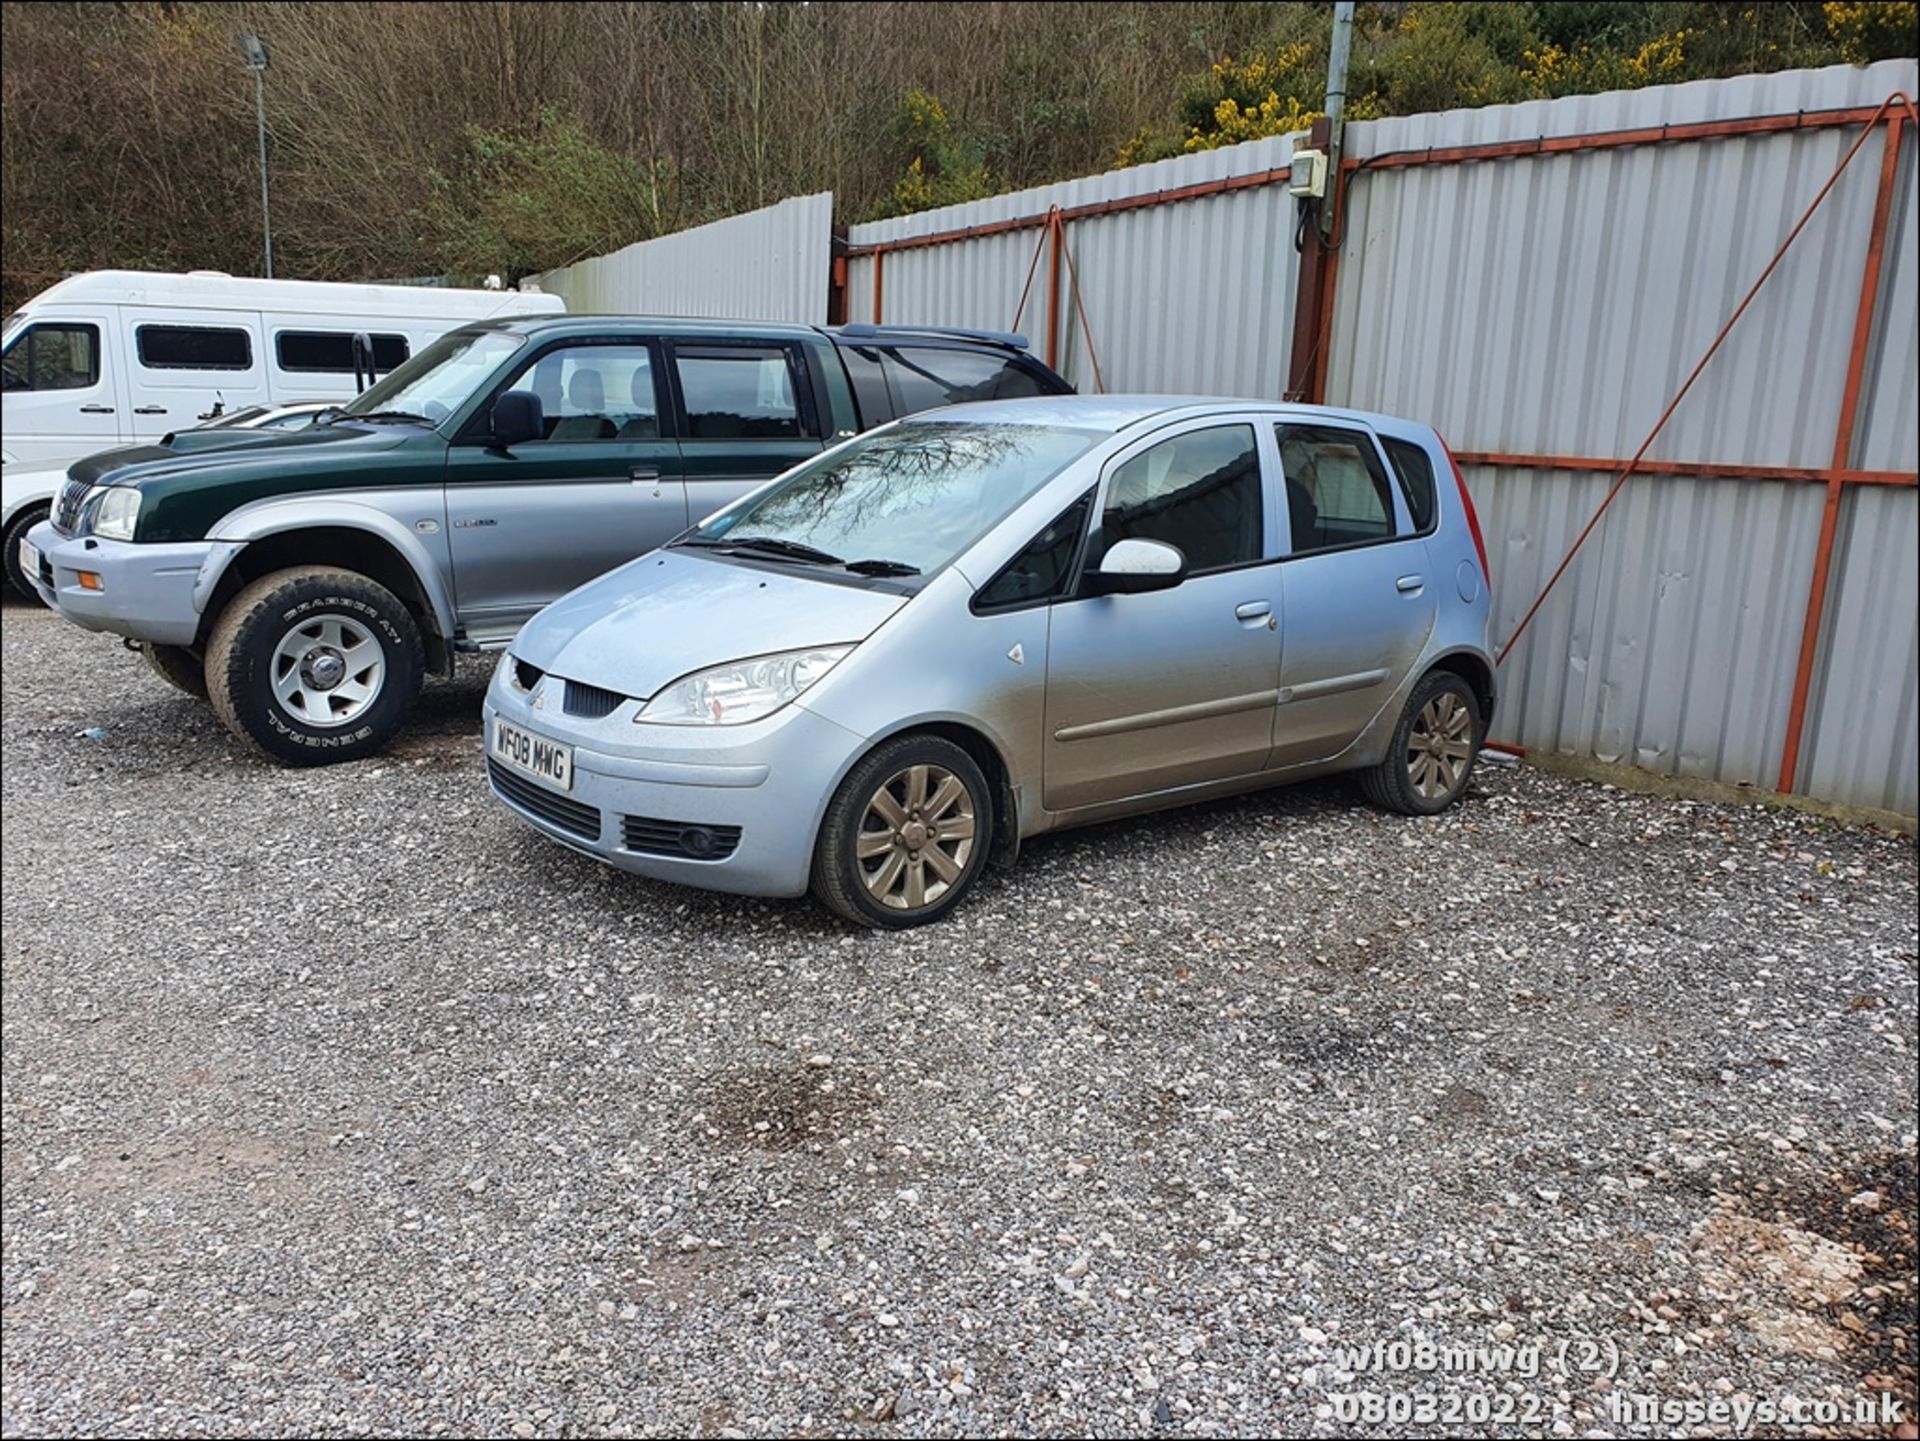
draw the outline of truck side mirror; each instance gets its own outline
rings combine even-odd
[[[544,439],[545,433],[543,404],[538,394],[528,390],[506,390],[494,401],[490,417],[493,440],[496,445],[505,448],[524,443]]]

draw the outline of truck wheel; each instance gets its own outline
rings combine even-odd
[[[383,750],[400,727],[423,678],[423,643],[415,619],[392,593],[363,575],[335,568],[308,566],[281,570],[250,583],[223,610],[208,639],[205,673],[213,709],[230,732],[274,760],[297,766],[333,764],[360,759]]]
[[[173,687],[200,700],[209,698],[203,661],[191,651],[184,647],[147,642],[142,644],[141,651],[153,672]]]
[[[6,580],[16,592],[33,605],[43,605],[38,592],[26,574],[22,564],[21,545],[28,530],[50,515],[50,506],[28,506],[6,527],[4,537],[4,568]]]

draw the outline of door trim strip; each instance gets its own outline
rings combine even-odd
[[[1307,700],[1351,690],[1367,688],[1383,681],[1390,674],[1386,667],[1372,670],[1310,682],[1282,689],[1278,693],[1278,702],[1283,705],[1292,702]]]
[[[1281,693],[1276,689],[1175,707],[1078,725],[1056,728],[1053,739],[1064,742],[1104,737],[1272,707],[1281,699]]]

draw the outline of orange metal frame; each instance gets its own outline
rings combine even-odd
[[[1632,474],[1639,472],[1682,477],[1794,481],[1824,484],[1826,496],[1777,787],[1790,792],[1795,783],[1823,619],[1841,498],[1847,485],[1916,486],[1914,473],[1854,469],[1851,459],[1898,165],[1903,121],[1920,122],[1912,99],[1898,91],[1878,105],[1493,143],[1405,150],[1345,162],[1336,181],[1343,195],[1359,172],[1519,158],[1860,125],[1861,133],[1630,460],[1457,450],[1460,463],[1615,473],[1617,481],[1499,653],[1503,662]],[[1646,460],[1646,453],[1698,376],[1877,125],[1887,128],[1840,415],[1830,463],[1823,467],[1753,466],[1692,461]],[[1062,255],[1073,266],[1064,238],[1065,223],[1269,185],[1290,178],[1288,166],[1262,172],[1034,214],[846,249],[848,258],[873,258],[872,317],[881,321],[885,254],[1045,227],[1048,234],[1052,304],[1048,327],[1047,360],[1056,365],[1059,351],[1059,278]],[[1311,354],[1296,365],[1296,386],[1303,399],[1321,403],[1325,396],[1341,235],[1336,234],[1311,267],[1303,267],[1297,340],[1311,335]]]

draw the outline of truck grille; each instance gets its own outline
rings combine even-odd
[[[628,815],[622,818],[622,841],[625,849],[640,853],[703,860],[722,860],[733,854],[739,843],[742,832],[740,826],[710,825],[696,822],[676,821]]]
[[[92,487],[87,481],[67,479],[58,495],[52,513],[52,522],[56,531],[63,536],[70,537],[76,532],[84,499]]]
[[[489,777],[496,792],[509,804],[521,811],[586,840],[597,841],[600,835],[600,812],[595,808],[544,787],[489,759],[488,764]]]

